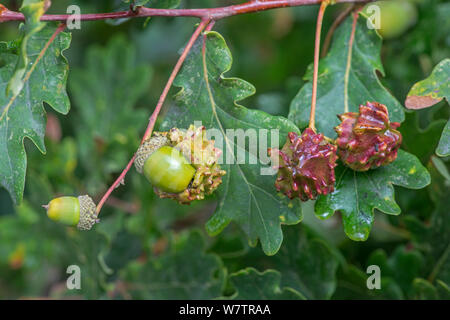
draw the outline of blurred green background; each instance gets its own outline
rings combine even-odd
[[[366,242],[354,242],[345,237],[339,215],[322,222],[314,217],[311,203],[304,204],[304,220],[299,225],[283,227],[292,242],[300,241],[305,247],[287,248],[287,238],[281,248],[294,260],[281,263],[282,258],[264,256],[260,247],[250,248],[242,231],[232,224],[221,234],[213,238],[203,235],[204,247],[198,255],[188,253],[194,248],[182,246],[203,233],[203,225],[215,208],[214,198],[184,207],[170,200],[158,199],[147,182],[132,169],[128,175],[125,186],[117,189],[101,213],[101,222],[93,232],[79,232],[48,220],[41,205],[60,195],[90,194],[98,200],[135,151],[147,122],[179,53],[192,32],[197,18],[153,18],[118,22],[107,21],[83,22],[81,29],[72,31],[72,45],[65,53],[70,65],[68,91],[72,106],[68,116],[59,115],[47,108],[47,155],[42,155],[29,141],[25,141],[28,163],[24,202],[15,208],[6,191],[0,188],[0,298],[80,298],[84,299],[135,298],[212,298],[233,293],[233,288],[228,279],[220,290],[191,291],[154,291],[151,282],[160,276],[170,282],[170,275],[161,275],[165,267],[190,268],[196,258],[207,264],[207,258],[218,257],[217,269],[208,280],[212,289],[221,277],[247,267],[280,269],[284,283],[290,283],[288,274],[292,273],[298,282],[314,288],[306,296],[310,298],[388,298],[449,298],[450,262],[447,258],[449,239],[450,178],[448,174],[448,159],[438,159],[433,154],[442,129],[449,116],[449,109],[446,101],[432,108],[408,114],[401,128],[404,138],[403,148],[418,156],[432,174],[432,184],[423,190],[396,189],[396,197],[403,213],[397,217],[377,214],[371,235]],[[216,23],[214,29],[223,34],[234,56],[233,67],[229,74],[246,80],[255,85],[258,93],[242,103],[247,107],[261,109],[272,114],[287,116],[290,102],[303,84],[302,76],[313,59],[315,22],[318,6],[280,9],[232,17]],[[402,104],[413,83],[428,76],[434,66],[450,54],[450,3],[443,1],[413,1],[418,13],[418,21],[399,37],[385,41],[381,52],[386,74],[381,80]],[[80,5],[82,13],[109,12],[123,7],[120,1],[75,1],[54,0],[48,13],[63,13],[70,4]],[[369,291],[365,286],[366,266],[375,262],[385,266],[381,290]],[[79,265],[83,271],[82,290],[66,290],[66,267],[73,264]],[[227,6],[238,1],[192,0],[182,2],[182,8]],[[0,40],[5,41],[18,38],[18,22],[1,23]],[[324,35],[346,4],[328,8],[324,22]],[[326,259],[314,249],[314,241],[319,241],[332,254]],[[9,10],[18,10],[21,1],[1,1]],[[321,258],[327,275],[320,274],[322,269],[308,268]],[[168,111],[172,101],[166,100],[164,112]],[[322,259],[336,261],[330,266]],[[322,291],[316,288],[327,285]]]

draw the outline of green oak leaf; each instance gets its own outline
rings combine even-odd
[[[104,261],[107,266],[112,270],[116,271],[121,269],[125,267],[130,261],[139,257],[142,253],[142,244],[140,240],[137,236],[130,233],[124,230],[120,230],[113,239],[111,243],[111,248],[109,252],[105,255]]]
[[[407,229],[410,233],[415,247],[420,248],[424,253],[427,260],[426,267],[427,278],[433,285],[438,286],[440,282],[448,287],[450,284],[450,212],[448,208],[450,193],[450,176],[444,163],[440,158],[433,156],[427,167],[430,173],[432,183],[428,189],[432,200],[435,204],[435,209],[430,219],[423,221],[413,216],[405,216],[404,219]]]
[[[20,53],[18,57],[15,69],[6,89],[6,95],[12,94],[13,95],[18,95],[24,86],[24,76],[30,61],[28,51],[28,42],[32,36],[41,30],[45,27],[45,23],[40,22],[40,18],[45,12],[45,0],[24,0],[20,9],[20,11],[25,15],[25,23],[20,25],[23,35],[20,42]]]
[[[445,125],[446,121],[441,119],[431,122],[426,128],[422,129],[419,126],[419,115],[417,112],[411,113],[409,112],[405,114],[405,120],[398,129],[402,135],[402,148],[420,159],[422,163],[427,163],[431,156],[433,155],[438,144],[438,139]]]
[[[258,138],[263,129],[268,129],[267,142],[272,142],[271,129],[279,129],[279,135],[276,147],[285,142],[285,137],[289,131],[298,131],[295,125],[283,117],[273,116],[258,110],[250,110],[236,103],[254,94],[255,88],[245,80],[224,77],[224,73],[230,70],[232,62],[231,54],[222,36],[216,32],[206,32],[206,67],[208,78],[208,84],[205,80],[202,53],[203,38],[196,42],[188,56],[181,71],[173,84],[183,89],[175,96],[177,107],[171,109],[162,125],[163,130],[173,127],[187,128],[191,124],[199,121],[208,129],[216,129],[216,146],[223,150],[223,159],[233,159],[232,164],[224,163],[221,167],[228,172],[223,178],[223,182],[218,191],[218,204],[213,217],[207,222],[206,227],[209,234],[214,235],[218,234],[232,221],[237,222],[246,233],[251,244],[255,246],[259,238],[265,253],[271,255],[277,252],[283,240],[281,224],[295,224],[301,220],[301,210],[298,200],[290,201],[285,197],[277,194],[274,185],[274,175],[261,175],[261,168],[269,168],[260,156],[246,143],[226,135],[230,129],[241,130],[241,133],[254,132]],[[245,163],[235,160],[238,153],[245,156]],[[259,154],[267,154],[266,148],[261,147]],[[259,138],[258,146],[263,140]]]
[[[29,138],[41,152],[45,152],[44,138],[46,123],[43,101],[62,114],[68,114],[70,103],[66,91],[66,82],[68,74],[68,65],[63,53],[69,46],[72,36],[68,33],[60,33],[49,47],[43,57],[37,64],[29,79],[7,111],[5,109],[13,95],[6,95],[6,85],[15,72],[15,67],[21,58],[22,51],[16,46],[16,42],[0,42],[0,59],[5,63],[0,69],[0,113],[5,115],[0,120],[0,185],[7,189],[16,204],[22,200],[27,162],[26,155],[23,144],[25,138]],[[29,62],[28,67],[32,64],[56,28],[56,24],[48,24],[44,29],[30,36],[26,43]]]
[[[382,41],[378,34],[372,29],[367,28],[365,16],[360,15],[357,21],[353,44],[350,57],[351,63],[347,63],[350,52],[349,47],[349,42],[352,31],[352,17],[347,18],[335,32],[331,49],[325,58],[320,60],[319,67],[315,126],[318,131],[331,138],[337,137],[333,128],[340,123],[336,115],[346,112],[358,112],[360,104],[364,104],[368,101],[376,101],[387,106],[391,121],[402,122],[404,118],[404,111],[400,104],[381,83],[377,75],[377,71],[384,75],[384,71],[380,56],[380,52]],[[304,78],[308,81],[300,90],[291,103],[289,115],[289,119],[293,121],[301,128],[308,127],[312,89],[312,66],[311,64]]]
[[[300,228],[294,227],[286,228],[285,232],[286,240],[280,249],[279,253],[272,258],[274,262],[274,267],[282,273],[282,284],[291,287],[299,292],[308,299],[329,299],[335,290],[336,284],[336,273],[338,265],[337,259],[332,252],[326,242],[315,236],[304,227]]]
[[[368,290],[367,285],[368,273],[352,264],[347,264],[344,268],[339,268],[338,276],[337,287],[332,299],[343,300],[349,300],[357,298],[366,300],[371,299],[380,299],[380,294],[379,290]],[[386,277],[381,280],[381,287],[385,289],[381,292],[388,295],[388,298],[401,299],[403,298],[403,294],[399,286],[391,279]]]
[[[408,109],[423,109],[434,105],[445,98],[448,102],[450,99],[450,59],[443,59],[439,64],[437,64],[430,75],[425,79],[414,84],[408,94],[405,104]]]
[[[153,69],[148,64],[139,64],[136,59],[136,48],[122,35],[116,35],[105,47],[93,46],[87,51],[84,68],[77,68],[72,71],[69,83],[73,98],[73,102],[76,107],[76,115],[77,119],[75,127],[82,167],[88,172],[84,185],[88,187],[88,193],[96,193],[108,179],[110,174],[121,170],[129,158],[129,154],[136,150],[139,139],[139,128],[144,127],[148,118],[147,111],[143,108],[135,109],[137,102],[149,88]]]
[[[436,65],[429,77],[413,85],[408,94],[405,104],[408,109],[420,109],[432,106],[445,99],[450,103],[450,59],[443,59],[438,65]],[[436,150],[437,154],[442,157],[450,155],[450,119],[445,126],[440,139],[439,144]]]
[[[303,300],[306,298],[292,288],[286,287],[281,288],[281,273],[275,270],[267,270],[263,272],[259,272],[253,268],[246,268],[230,275],[229,280],[236,291],[234,295],[230,297],[231,299],[246,300]]]
[[[335,251],[311,229],[303,223],[301,225],[288,227],[284,228],[284,240],[282,246],[275,256],[266,256],[262,251],[255,248],[250,248],[245,252],[239,252],[240,244],[234,244],[235,251],[230,255],[220,255],[229,262],[234,271],[250,266],[259,270],[272,269],[279,271],[282,274],[280,286],[284,287],[288,287],[293,289],[300,293],[305,299],[329,299],[332,295],[336,287],[336,274],[338,267],[338,258]],[[223,240],[221,244],[216,244],[212,249],[216,251],[224,250],[219,245],[225,245]],[[220,238],[224,238],[223,234]]]
[[[135,263],[128,266],[123,272],[124,279],[128,282],[130,288],[129,292],[134,299],[212,299],[220,296],[225,285],[226,271],[219,257],[213,254],[206,254],[204,240],[200,232],[196,231],[191,232],[171,237],[170,246],[167,252],[163,253],[159,258],[152,257],[144,264]]]
[[[354,299],[356,296],[359,299],[387,299],[391,300],[396,299],[401,299],[414,298],[413,290],[415,279],[420,276],[425,263],[423,256],[418,250],[408,248],[403,245],[399,245],[389,257],[383,249],[377,249],[371,253],[365,264],[368,269],[361,269],[353,265],[348,264],[339,271],[338,278],[338,284],[334,299]],[[380,289],[371,289],[367,287],[368,282],[373,283],[368,277],[376,274],[367,267],[374,266],[379,267],[381,279],[380,280]]]
[[[344,226],[344,231],[350,239],[357,241],[363,241],[368,238],[373,222],[375,209],[388,214],[396,215],[400,214],[400,208],[395,201],[394,196],[394,185],[412,189],[419,189],[424,187],[430,183],[430,176],[428,172],[416,157],[402,150],[399,150],[397,159],[392,163],[386,166],[364,172],[356,172],[347,167],[339,166],[336,169],[336,183],[334,192],[326,196],[320,196],[315,205],[316,214],[319,218],[326,219],[333,215],[335,211],[341,212]]]
[[[422,255],[418,250],[405,248],[405,246],[400,246],[395,249],[393,253],[388,257],[384,250],[378,249],[371,254],[367,262],[367,265],[376,265],[380,267],[381,277],[388,277],[400,287],[404,296],[408,296],[412,287],[414,278],[419,277],[424,266],[424,259]]]

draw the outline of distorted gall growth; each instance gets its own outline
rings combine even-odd
[[[340,159],[348,166],[354,170],[359,171],[364,171],[391,163],[396,159],[398,150],[402,141],[402,136],[400,132],[396,130],[400,124],[396,122],[390,122],[389,119],[388,111],[385,105],[375,102],[367,102],[366,105],[360,105],[359,113],[353,112],[348,112],[338,116],[342,123],[334,129],[338,135],[336,142]]]
[[[316,198],[320,194],[326,195],[334,191],[334,187],[335,177],[334,170],[337,158],[336,151],[336,146],[326,141],[323,134],[316,134],[312,129],[306,128],[300,138],[295,132],[290,132],[286,142],[281,151],[274,149],[268,151],[273,156],[279,156],[279,169],[277,178],[275,184],[277,190],[282,192],[292,199],[298,197],[303,201],[311,200]]]

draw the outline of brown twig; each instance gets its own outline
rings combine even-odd
[[[319,64],[320,43],[321,37],[321,33],[323,18],[325,10],[329,3],[329,0],[324,0],[321,4],[318,15],[316,28],[315,43],[313,73],[312,94],[311,107],[310,114],[309,127],[315,131],[315,115],[317,95],[318,70]]]
[[[80,20],[85,21],[99,20],[158,16],[179,17],[196,17],[205,20],[219,20],[231,16],[248,13],[268,10],[276,8],[302,6],[320,4],[323,0],[275,0],[257,1],[253,0],[245,3],[223,7],[213,8],[185,9],[161,9],[141,7],[137,7],[135,11],[131,10],[125,11],[105,13],[83,14],[80,15]],[[11,21],[23,21],[24,17],[22,13],[8,10],[0,10],[0,22]],[[65,21],[72,15],[66,14],[46,14],[41,17],[41,21]],[[334,3],[362,3],[374,1],[375,0],[334,0]]]
[[[149,120],[149,122],[143,137],[141,141],[141,144],[149,137],[151,136],[154,126],[163,104],[166,98],[170,88],[176,76],[188,54],[193,45],[200,34],[203,30],[210,22],[210,20],[202,20],[192,35],[182,53],[175,66],[173,70],[154,110]],[[112,192],[120,185],[133,164],[136,156],[136,152],[123,171],[106,192],[98,204],[96,210],[98,214]]]

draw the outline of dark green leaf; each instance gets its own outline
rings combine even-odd
[[[205,246],[203,238],[199,232],[195,231],[188,234],[181,235],[171,241],[170,249],[159,258],[152,257],[144,264],[129,265],[124,275],[130,285],[131,290],[129,292],[135,299],[209,299],[219,297],[224,287],[226,271],[223,267],[221,261],[216,255],[210,254],[205,254]]]
[[[388,277],[397,284],[402,290],[404,296],[408,296],[414,279],[420,276],[420,272],[424,266],[424,259],[421,253],[417,250],[411,249],[407,249],[403,246],[398,246],[389,258],[383,250],[378,250],[372,253],[368,260],[367,265],[376,265],[380,267],[381,277]]]
[[[222,149],[224,154],[223,159],[233,159],[234,164],[223,164],[222,166],[227,172],[218,191],[219,198],[217,208],[214,215],[206,224],[207,231],[213,235],[220,233],[232,220],[236,221],[246,233],[253,246],[259,238],[265,254],[275,254],[280,247],[283,237],[280,224],[297,224],[301,219],[300,207],[297,201],[289,201],[286,197],[277,195],[273,184],[275,179],[274,175],[261,175],[261,169],[268,167],[259,156],[249,151],[250,147],[247,143],[236,143],[234,138],[230,138],[226,133],[229,129],[256,130],[256,137],[260,129],[272,129],[276,128],[280,130],[278,143],[284,143],[287,132],[299,130],[290,121],[282,117],[271,116],[265,112],[247,109],[237,104],[237,102],[253,94],[256,90],[252,85],[238,78],[225,78],[223,74],[231,68],[232,59],[231,54],[222,36],[216,32],[206,32],[206,67],[208,75],[208,83],[205,82],[202,55],[202,40],[198,41],[187,58],[181,71],[173,84],[183,89],[175,96],[179,107],[171,109],[163,125],[164,130],[175,126],[185,128],[196,121],[200,121],[209,129],[215,128],[221,136],[215,136],[216,146]],[[245,164],[237,164],[236,156],[237,152],[245,155]],[[267,140],[271,142],[271,134],[269,130]],[[259,150],[259,154],[266,154],[266,150]],[[221,140],[226,143],[219,145]]]
[[[449,103],[450,99],[450,59],[444,59],[435,67],[429,77],[415,84],[414,85],[409,92],[405,103],[408,108],[413,109],[420,109],[432,106],[439,102],[445,98]],[[440,156],[446,156],[450,155],[450,119],[444,128],[436,153]]]
[[[12,96],[5,94],[6,85],[14,73],[15,66],[21,58],[20,54],[15,46],[14,42],[0,43],[0,57],[6,63],[0,70],[0,114],[5,115],[0,117],[0,184],[6,188],[15,202],[18,203],[22,200],[27,162],[23,143],[25,138],[29,138],[38,148],[41,152],[45,152],[44,137],[46,123],[43,102],[45,102],[58,112],[65,114],[69,111],[70,105],[65,88],[68,74],[68,64],[62,53],[69,47],[71,36],[67,33],[60,33],[48,49],[43,57],[39,62],[17,97],[7,111],[5,109]],[[56,24],[49,24],[45,28],[31,36],[27,41],[27,53],[30,60],[29,66],[36,58],[56,29]]]
[[[336,273],[338,265],[338,261],[327,244],[322,240],[314,236],[304,227],[294,227],[284,228],[285,240],[278,253],[267,261],[273,263],[274,268],[282,273],[282,285],[292,288],[299,292],[308,299],[329,299],[335,290],[336,284]]]
[[[422,163],[427,163],[431,156],[433,155],[438,144],[438,140],[445,125],[446,121],[443,119],[431,122],[429,126],[424,129],[419,128],[418,124],[419,120],[419,116],[417,112],[413,113],[406,113],[406,119],[399,128],[399,129],[402,134],[402,148],[418,157]]]
[[[281,274],[275,270],[267,270],[261,273],[252,268],[247,268],[231,275],[230,276],[230,281],[237,292],[230,298],[241,300],[299,300],[306,299],[298,292],[291,288],[285,287],[281,288]]]
[[[419,189],[424,187],[430,183],[430,175],[417,158],[409,153],[399,150],[398,157],[394,162],[389,165],[365,172],[357,172],[343,166],[336,167],[336,183],[334,192],[326,196],[320,196],[315,206],[316,213],[318,217],[325,219],[333,215],[335,211],[340,211],[342,214],[345,232],[352,240],[363,241],[367,239],[374,219],[374,210],[377,209],[385,213],[395,215],[400,214],[400,208],[396,203],[394,197],[394,185],[412,189]]]
[[[387,106],[391,121],[403,122],[404,112],[402,107],[399,103],[383,86],[377,76],[377,71],[384,75],[384,70],[380,59],[381,39],[373,29],[367,28],[365,16],[358,17],[351,54],[351,63],[347,64],[349,53],[349,42],[352,31],[352,17],[348,18],[336,31],[333,38],[333,44],[330,51],[326,57],[320,61],[319,67],[317,101],[316,110],[316,128],[330,138],[337,136],[333,128],[339,124],[337,115],[346,112],[358,112],[360,104],[364,104],[368,101],[376,101]],[[308,126],[312,89],[312,66],[309,67],[304,79],[309,81],[304,85],[291,103],[289,117],[293,121],[301,128]]]
[[[17,59],[16,66],[6,89],[6,95],[8,96],[12,93],[13,96],[19,95],[24,85],[24,77],[27,70],[29,62],[32,48],[28,54],[29,47],[28,46],[28,42],[34,35],[45,27],[45,23],[40,23],[40,17],[44,14],[45,2],[44,0],[24,0],[20,10],[25,15],[25,23],[21,25],[23,35],[20,42],[20,51]]]
[[[141,243],[138,237],[127,232],[122,230],[115,236],[111,244],[111,249],[105,257],[105,262],[108,267],[115,271],[116,271],[124,267],[132,260],[138,258],[141,253]]]

